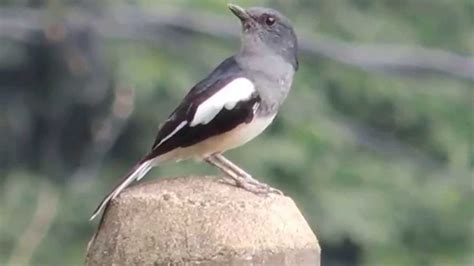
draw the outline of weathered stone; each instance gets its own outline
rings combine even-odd
[[[86,265],[307,265],[320,265],[320,250],[317,239],[291,198],[274,194],[266,195],[257,195],[221,182],[211,177],[184,177],[186,178],[163,179],[138,185],[123,191],[106,212],[103,222],[87,253]]]

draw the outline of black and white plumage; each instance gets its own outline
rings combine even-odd
[[[268,186],[257,181],[244,171],[223,157],[220,153],[242,145],[259,135],[273,120],[279,107],[290,90],[293,76],[298,66],[296,37],[288,20],[275,10],[264,8],[251,8],[246,10],[234,5],[228,5],[231,10],[242,22],[243,28],[242,49],[238,54],[225,60],[204,79],[195,85],[160,128],[155,141],[150,152],[140,160],[101,203],[93,214],[92,219],[115,197],[132,182],[140,179],[155,166],[166,161],[176,161],[191,158],[203,159],[207,162],[219,168],[236,181],[237,185],[254,192],[263,190],[272,191]]]
[[[220,65],[205,79],[192,88],[190,91],[161,128],[148,158],[153,158],[159,156],[176,149],[184,149],[233,129],[243,123],[250,123],[254,118],[257,109],[261,101],[259,96],[252,81],[248,79],[233,57],[229,57]],[[201,156],[210,155],[200,153]],[[210,150],[211,153],[219,152]]]

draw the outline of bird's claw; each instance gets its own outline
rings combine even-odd
[[[258,184],[253,184],[257,187],[259,187],[260,191],[263,191],[260,193],[268,194],[273,193],[279,195],[284,195],[282,191],[272,187],[266,184],[262,183],[256,183]]]
[[[282,191],[274,188],[264,183],[259,182],[254,179],[248,180],[250,179],[245,178],[237,180],[233,179],[229,179],[227,178],[225,179],[221,179],[220,182],[226,183],[234,186],[239,187],[253,193],[258,194],[268,194],[273,193],[279,195],[284,195]]]
[[[235,180],[227,176],[226,176],[222,178],[220,178],[216,181],[223,184],[225,184],[233,186],[237,186],[237,184]]]

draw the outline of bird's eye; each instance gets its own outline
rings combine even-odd
[[[270,16],[268,16],[265,18],[265,22],[268,26],[272,26],[275,22],[276,21],[274,17]]]

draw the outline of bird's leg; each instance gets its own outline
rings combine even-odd
[[[216,167],[228,176],[235,180],[237,186],[254,193],[265,193],[269,191],[253,184],[248,182],[246,178],[241,176],[227,166],[222,163],[213,156],[210,156],[204,159],[207,163],[208,163]]]
[[[223,180],[221,181],[235,186],[237,185],[236,180],[236,179],[240,178],[238,176],[238,174],[224,166],[221,163],[217,162],[216,162],[215,158],[211,158],[211,156],[208,157],[203,159],[204,161],[213,166],[218,168],[219,170],[225,174],[225,180]],[[232,180],[227,180],[227,178],[229,178]]]
[[[228,177],[232,178],[237,184],[245,181],[245,179],[224,165],[213,157],[211,156],[210,156],[206,158],[205,157],[204,161],[216,167],[221,171]]]
[[[249,183],[257,184],[260,182],[255,179],[249,174],[244,170],[239,167],[226,158],[221,154],[214,154],[213,157],[236,173],[248,180]]]
[[[279,190],[271,187],[270,186],[255,179],[249,174],[244,170],[242,169],[226,158],[221,154],[215,154],[210,157],[213,157],[233,171],[244,178],[249,183],[266,190],[268,192],[270,192],[282,195],[284,194]]]

